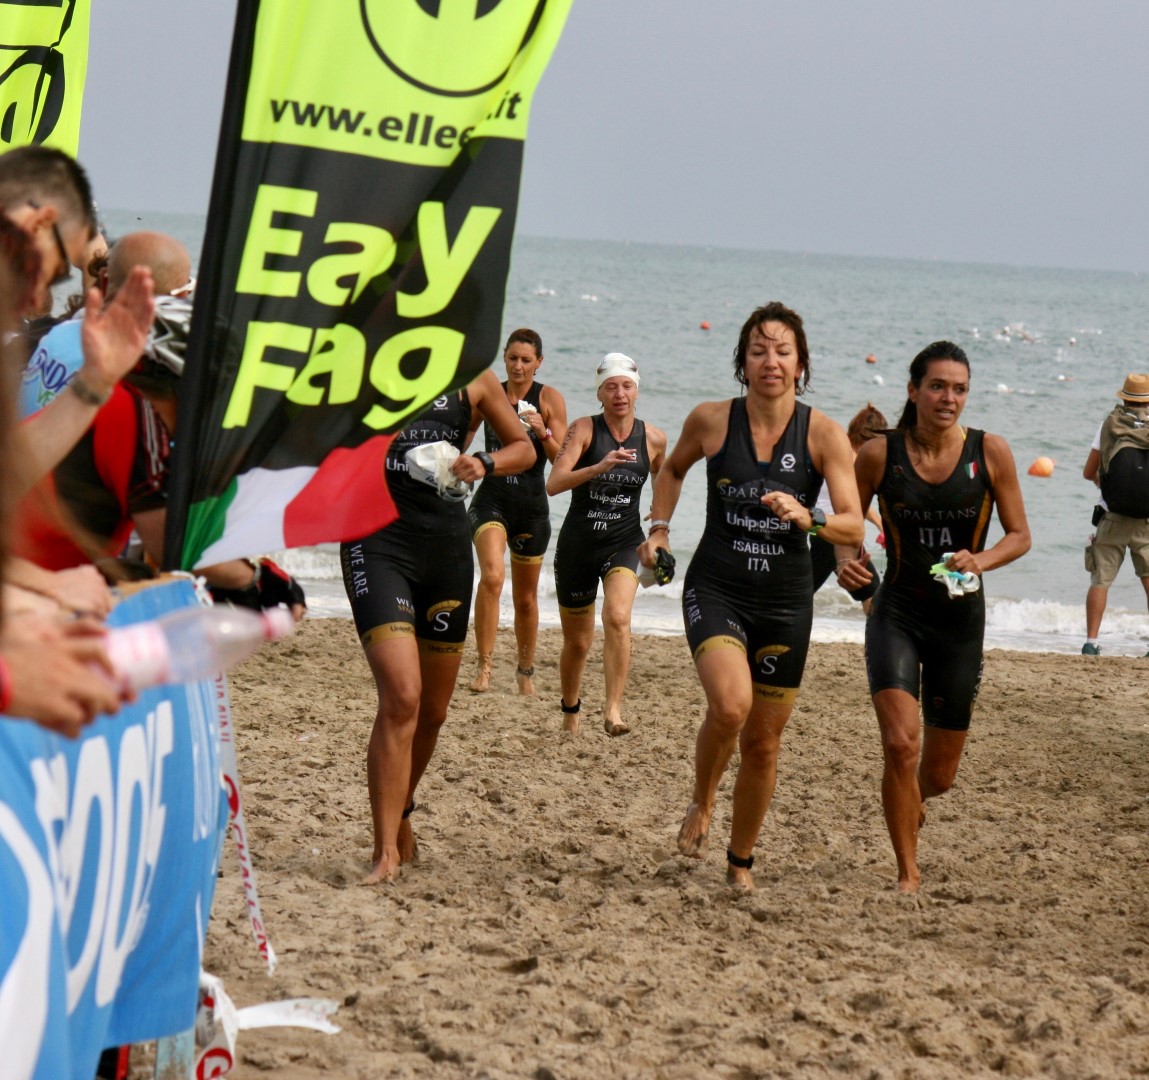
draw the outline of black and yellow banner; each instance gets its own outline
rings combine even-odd
[[[395,518],[385,486],[383,462],[389,437],[439,396],[472,380],[497,353],[530,99],[561,32],[570,0],[241,0],[220,146],[179,415],[167,547],[170,563],[188,568],[261,551],[363,536]]]
[[[0,3],[0,151],[27,144],[46,144],[76,156],[78,148],[82,99],[87,70],[90,14],[90,0],[6,0]]]

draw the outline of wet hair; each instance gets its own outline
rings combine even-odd
[[[54,148],[38,145],[16,147],[0,155],[0,207],[18,206],[31,201],[55,206],[61,218],[85,225],[91,237],[97,232],[97,215],[90,184],[84,169],[67,154]]]
[[[872,403],[867,402],[866,406],[860,410],[850,421],[847,428],[847,434],[852,447],[857,447],[880,434],[888,428],[888,421],[882,412]]]
[[[538,358],[543,358],[543,347],[540,335],[531,328],[520,328],[511,332],[504,347],[504,355],[513,343],[527,344],[533,347]]]
[[[772,301],[755,309],[743,325],[733,355],[734,376],[743,387],[747,385],[745,370],[746,355],[751,334],[756,327],[760,328],[767,322],[773,321],[781,323],[792,331],[796,341],[801,371],[796,383],[796,393],[800,395],[805,392],[809,381],[810,371],[809,352],[802,319],[796,312],[777,301]]]
[[[949,341],[942,340],[934,342],[927,346],[915,357],[910,366],[910,383],[919,389],[925,377],[930,363],[936,360],[952,360],[965,366],[968,372],[970,368],[968,357],[959,346]],[[897,425],[897,429],[910,430],[917,426],[917,405],[911,400],[907,401]]]

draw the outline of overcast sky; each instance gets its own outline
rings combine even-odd
[[[575,0],[566,29],[534,102],[520,205],[519,231],[536,235],[1138,271],[1149,268],[1149,2],[1125,0]],[[93,0],[91,52],[80,149],[103,207],[206,213],[236,0]]]

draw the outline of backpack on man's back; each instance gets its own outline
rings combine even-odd
[[[1103,428],[1100,482],[1101,493],[1109,512],[1136,518],[1149,518],[1149,409],[1118,406],[1106,421]]]

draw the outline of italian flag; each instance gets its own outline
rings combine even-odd
[[[257,553],[363,537],[393,522],[399,516],[386,484],[386,453],[395,435],[379,435],[353,449],[336,448],[317,466],[302,466],[280,469],[254,468],[233,478],[222,495],[193,504],[190,508],[181,564],[190,567],[206,566]]]

